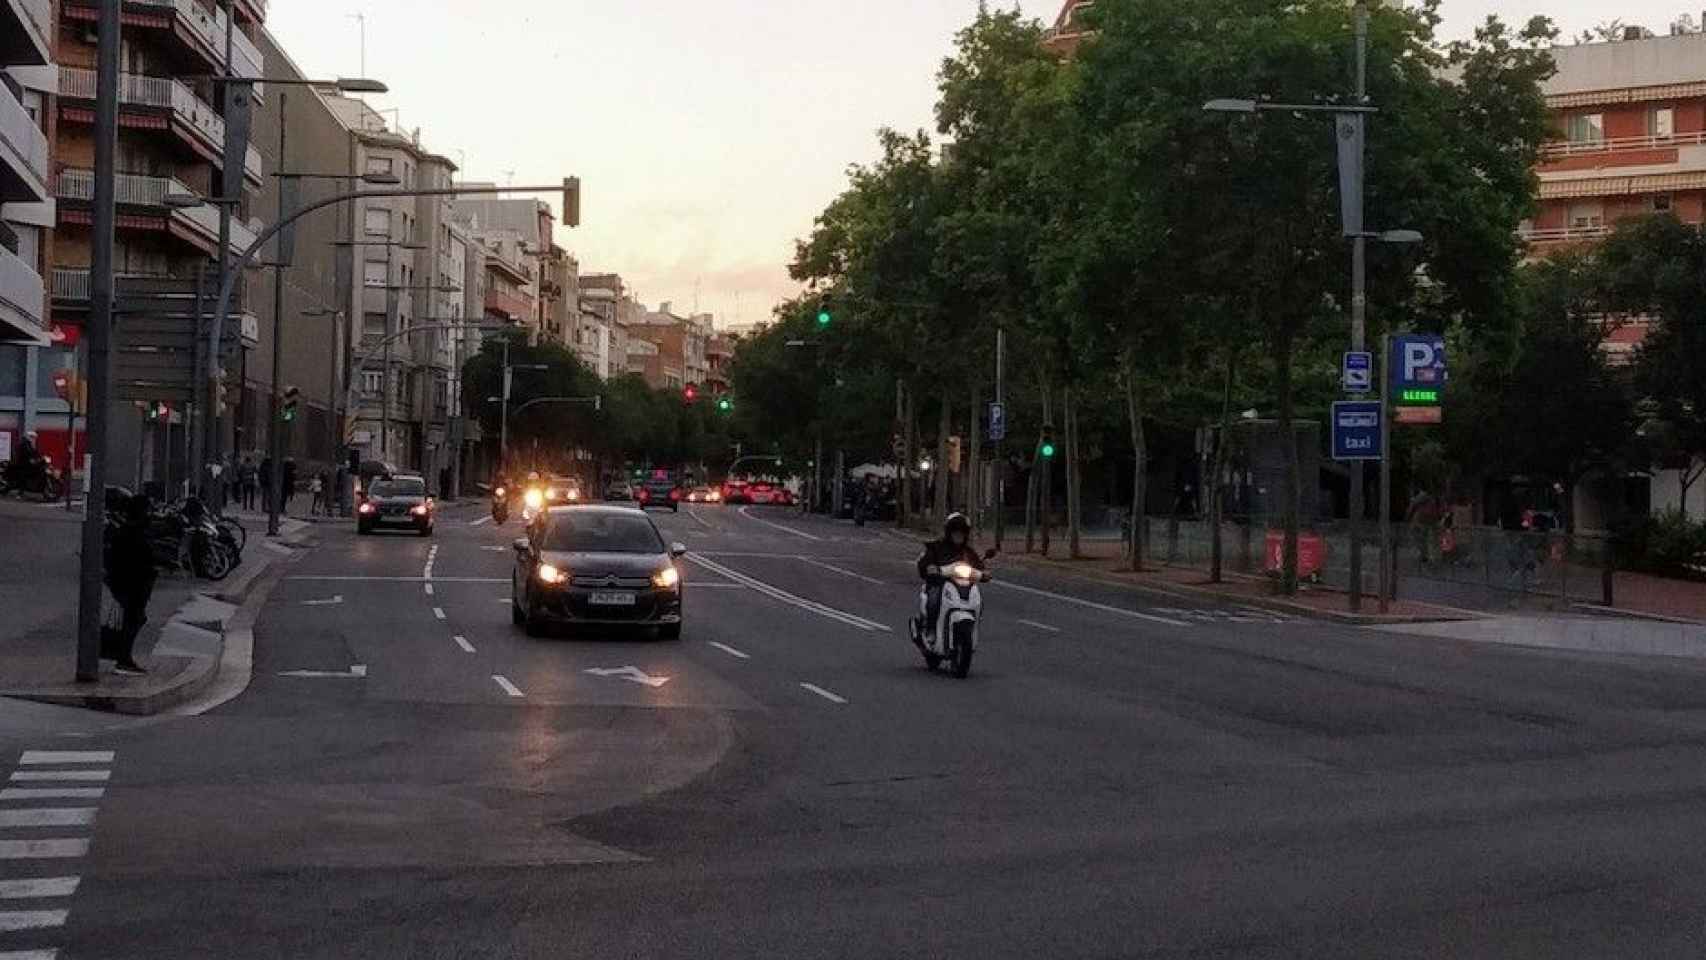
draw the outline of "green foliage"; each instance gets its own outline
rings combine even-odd
[[[1616,539],[1619,554],[1618,563],[1621,567],[1667,576],[1680,576],[1699,579],[1706,575],[1706,521],[1695,521],[1676,510],[1666,510],[1656,514],[1637,518],[1625,528],[1617,532]]]

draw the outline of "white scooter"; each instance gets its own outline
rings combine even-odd
[[[925,624],[928,613],[928,588],[921,588],[918,615],[909,624],[911,637],[922,653],[927,667],[934,672],[946,659],[955,677],[965,678],[969,673],[977,644],[982,601],[979,585],[992,579],[990,574],[962,561],[943,568],[931,567],[928,572],[944,578],[941,600],[935,623]],[[985,559],[995,556],[991,549]]]

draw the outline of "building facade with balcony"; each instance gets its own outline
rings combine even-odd
[[[52,341],[46,279],[51,273],[51,232],[55,208],[51,187],[50,151],[52,128],[50,104],[54,86],[52,9],[48,0],[0,0],[0,461],[8,460],[24,430],[36,430],[49,456],[62,467],[66,462],[63,438],[55,447],[43,430],[54,413],[63,429],[65,405],[52,386],[52,377],[70,351],[47,352]]]

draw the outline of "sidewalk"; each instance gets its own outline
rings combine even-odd
[[[1232,572],[1229,562],[1221,583],[1211,583],[1206,569],[1186,565],[1154,566],[1139,574],[1125,568],[1121,542],[1104,539],[1082,539],[1083,560],[1065,559],[1067,548],[1064,538],[1056,538],[1051,547],[1052,557],[1023,553],[1023,531],[1015,541],[1010,537],[1004,562],[1056,569],[1102,581],[1194,599],[1219,601],[1345,623],[1377,625],[1476,619],[1478,612],[1441,604],[1407,600],[1397,600],[1386,614],[1379,614],[1374,597],[1366,597],[1362,613],[1350,613],[1347,593],[1332,586],[1301,584],[1295,597],[1278,596],[1273,578]]]
[[[157,713],[193,697],[215,678],[223,645],[223,627],[243,598],[271,565],[288,556],[312,528],[292,519],[281,529],[283,543],[268,541],[252,524],[242,566],[226,580],[215,584],[181,573],[162,572],[149,607],[149,622],[136,642],[137,657],[151,672],[143,677],[113,675],[105,662],[98,682],[75,684],[75,639],[81,514],[24,502],[0,499],[0,616],[0,695],[135,714]]]

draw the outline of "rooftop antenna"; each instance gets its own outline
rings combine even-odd
[[[700,297],[702,281],[702,277],[696,277],[695,282],[693,309],[692,311],[695,316],[700,313]]]
[[[360,50],[359,61],[360,71],[359,76],[364,78],[368,76],[367,68],[365,26],[366,18],[364,12],[357,12],[352,14],[346,14],[346,18],[356,20],[358,24]],[[358,95],[358,100],[363,95]]]

